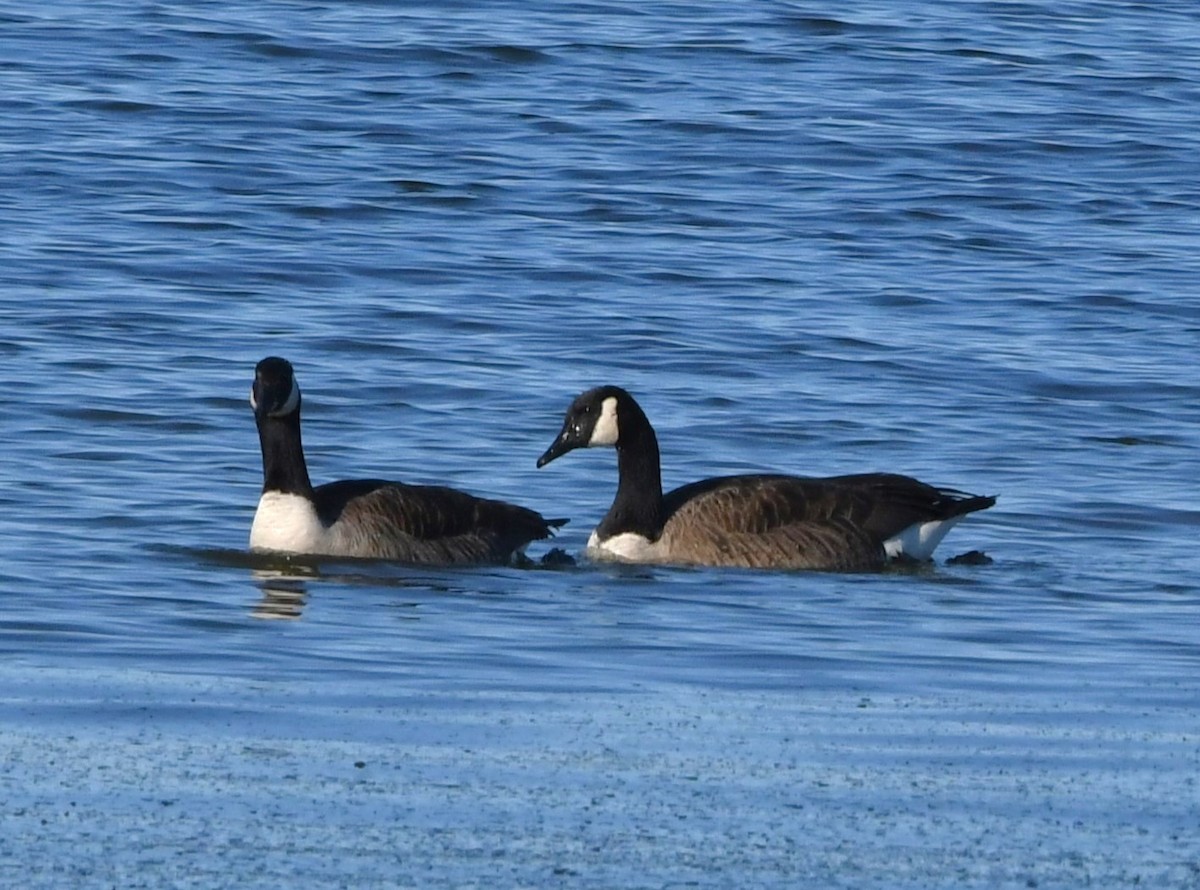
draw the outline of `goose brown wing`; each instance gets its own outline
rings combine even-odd
[[[857,524],[882,539],[887,539],[916,523],[945,520],[994,505],[995,497],[974,495],[953,489],[932,486],[911,477],[895,474],[874,473],[835,477],[811,482],[828,484],[828,499],[834,503],[840,502]]]
[[[562,520],[547,520],[535,511],[509,503],[481,498],[449,487],[408,485],[377,480],[357,480],[332,483],[316,488],[315,498],[323,523],[353,530],[350,549],[393,558],[454,562],[502,560],[531,541],[551,536],[553,526],[564,524]]]
[[[690,522],[719,527],[727,531],[761,534],[788,525],[811,522],[845,521],[878,537],[881,541],[917,522],[944,519],[991,506],[995,498],[971,495],[951,489],[940,489],[899,474],[861,474],[817,479],[780,475],[755,475],[720,477],[686,485],[664,496],[664,519],[669,522],[679,513],[687,514]]]
[[[689,561],[755,566],[786,566],[797,568],[854,569],[877,567],[885,561],[883,542],[914,523],[942,519],[990,506],[995,500],[931,487],[908,477],[891,474],[868,474],[820,479],[773,475],[735,476],[706,480],[674,490],[664,497],[665,521],[663,536],[670,551]]]
[[[778,475],[749,475],[712,478],[675,489],[664,496],[664,519],[666,523],[687,521],[688,525],[702,525],[734,533],[762,534],[792,524],[824,520],[843,515],[855,518],[865,513],[862,496],[847,488],[831,486],[825,481]]]
[[[864,531],[855,520],[865,512],[861,497],[816,481],[784,476],[754,475],[714,478],[670,491],[664,498],[665,520],[662,542],[674,559],[688,563],[804,569],[851,569],[879,567],[885,558],[881,540]]]

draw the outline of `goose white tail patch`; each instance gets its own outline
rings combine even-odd
[[[601,414],[595,424],[591,435],[587,443],[588,447],[607,446],[615,446],[619,437],[619,428],[617,414],[617,398],[610,396],[603,400],[601,407]]]
[[[948,532],[963,516],[958,516],[948,519],[913,524],[883,543],[888,559],[895,559],[902,556],[906,558],[921,561],[929,560],[938,545]]]
[[[262,550],[291,553],[319,553],[323,551],[328,532],[322,525],[312,502],[303,496],[278,492],[265,492],[260,499],[250,533],[249,545],[252,550]]]

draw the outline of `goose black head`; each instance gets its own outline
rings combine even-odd
[[[537,462],[539,468],[568,452],[577,448],[606,446],[619,447],[621,439],[621,417],[631,409],[640,411],[628,392],[616,386],[602,386],[585,392],[576,398],[568,409],[561,432],[555,440]]]
[[[277,357],[268,357],[257,363],[255,379],[251,391],[250,401],[256,417],[260,421],[270,418],[283,418],[299,411],[301,400],[300,390],[295,380],[292,366],[287,360]]]

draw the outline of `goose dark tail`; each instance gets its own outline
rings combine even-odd
[[[996,502],[996,496],[985,496],[975,495],[955,490],[950,489],[940,491],[945,499],[945,518],[960,516],[992,507]]]

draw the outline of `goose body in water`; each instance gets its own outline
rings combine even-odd
[[[620,387],[606,386],[584,392],[570,405],[560,434],[536,463],[540,467],[575,448],[609,446],[617,450],[619,481],[614,503],[590,537],[587,553],[593,558],[645,563],[852,571],[880,569],[892,560],[928,560],[946,533],[967,514],[993,506],[995,498],[931,486],[909,477],[885,472],[822,478],[769,474],[726,476],[696,482],[662,493],[659,445],[651,424],[634,398]]]
[[[427,564],[507,563],[533,540],[548,538],[565,520],[547,520],[535,511],[504,502],[480,498],[449,487],[416,485],[372,479],[337,481],[314,487],[310,481],[301,444],[301,395],[290,362],[271,356],[258,363],[251,398],[262,449],[264,484],[248,541],[252,550],[329,556],[380,558]]]

